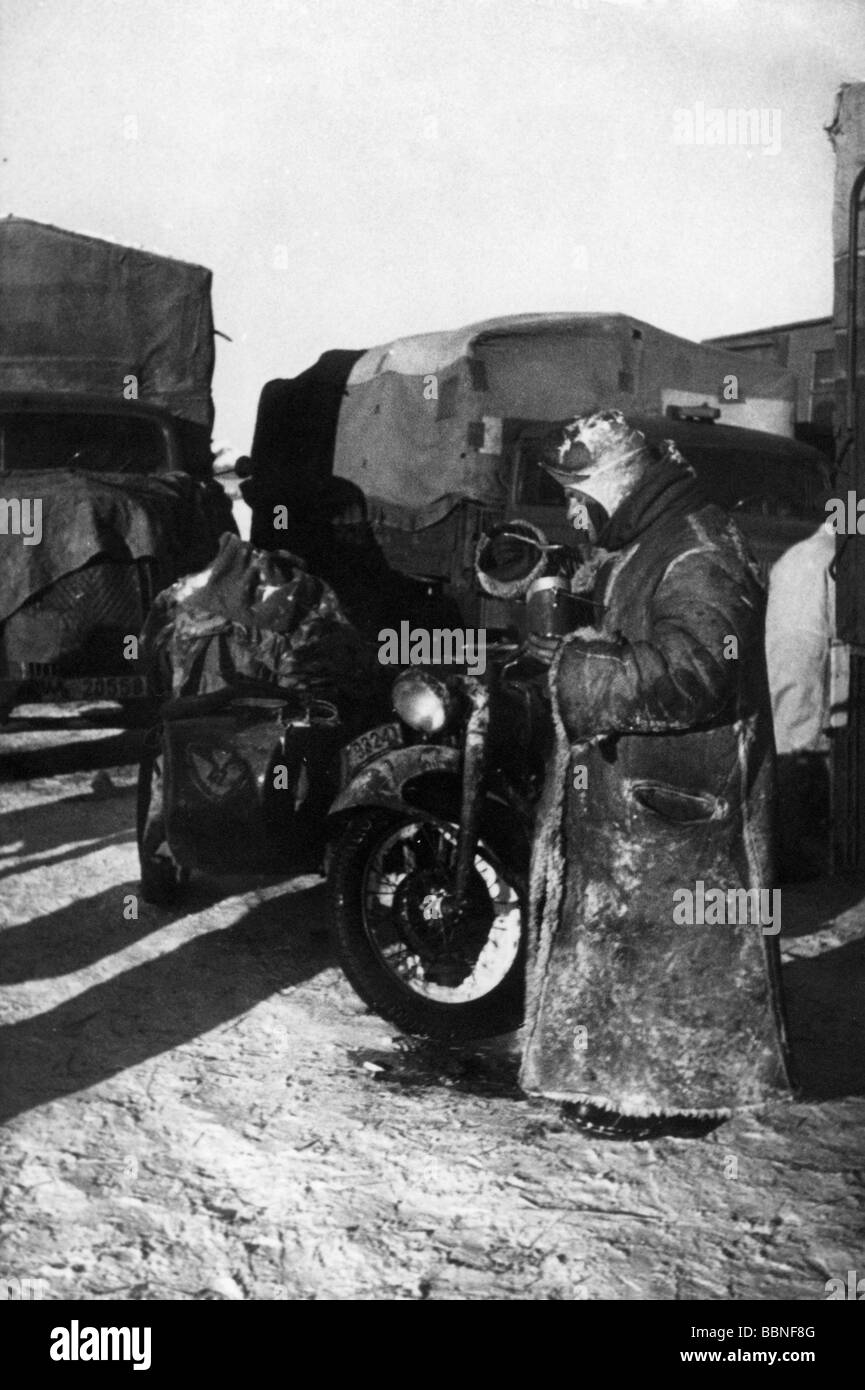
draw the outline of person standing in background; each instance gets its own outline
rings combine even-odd
[[[829,725],[831,643],[835,622],[835,582],[829,570],[836,551],[836,537],[821,525],[813,535],[793,546],[771,567],[766,620],[766,651],[776,745],[779,800],[778,815],[779,876],[782,882],[803,881],[829,871],[830,838]]]

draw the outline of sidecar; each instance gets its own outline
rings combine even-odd
[[[240,685],[214,693],[171,700],[162,706],[160,724],[149,733],[139,770],[137,825],[142,897],[162,904],[179,896],[194,869],[208,874],[259,873],[283,875],[317,871],[323,859],[327,810],[340,785],[340,753],[350,734],[335,702],[315,696],[300,696],[295,692]]]
[[[148,733],[139,772],[137,828],[142,894],[147,901],[165,902],[179,894],[193,869],[212,874],[261,873],[284,875],[316,871],[324,858],[327,811],[340,785],[340,750],[363,729],[379,723],[387,710],[387,688],[373,650],[346,619],[332,589],[285,551],[267,555],[227,534],[210,569],[173,585],[157,598],[141,639],[153,687],[163,696],[158,724]]]

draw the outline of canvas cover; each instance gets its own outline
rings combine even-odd
[[[39,544],[28,545],[20,535],[5,534],[0,539],[0,624],[30,600],[44,593],[62,577],[78,571],[97,558],[126,562],[151,557],[157,561],[157,581],[165,582],[188,569],[206,563],[216,549],[215,523],[203,484],[180,472],[157,476],[100,474],[58,469],[3,474],[2,495],[5,501],[21,505],[38,499],[41,510],[42,536]]]
[[[360,485],[369,503],[389,523],[412,531],[435,523],[463,499],[497,507],[505,498],[501,466],[508,421],[558,421],[583,411],[617,408],[627,413],[662,414],[669,404],[714,404],[720,408],[722,422],[792,435],[796,378],[780,366],[684,340],[623,314],[559,313],[494,319],[459,330],[400,339],[361,354],[350,371],[339,416],[334,453],[334,474]],[[724,399],[724,381],[735,376],[737,400]]]
[[[109,394],[122,400],[125,377],[136,377],[138,398],[211,430],[213,421],[211,384],[214,362],[213,326],[210,294],[212,275],[206,268],[17,217],[0,220],[0,392],[43,391]]]
[[[302,695],[336,700],[342,718],[353,727],[357,717],[362,727],[369,699],[377,699],[382,670],[373,649],[349,622],[334,590],[287,551],[264,552],[226,532],[220,539],[217,555],[202,573],[178,580],[156,597],[143,633],[144,649],[158,688],[175,698],[205,695],[240,685],[259,684]]]
[[[320,863],[322,830],[329,805],[337,791],[338,751],[344,741],[386,716],[388,686],[374,649],[349,622],[334,590],[287,551],[266,552],[226,533],[212,562],[202,573],[179,580],[157,597],[144,628],[144,653],[155,689],[171,697],[161,710],[165,782],[156,777],[142,835],[146,854],[158,854],[165,840],[178,863],[218,872],[249,870],[284,872],[314,851],[311,869]],[[275,784],[271,768],[278,763],[285,775],[281,786]]]
[[[349,372],[363,354],[362,350],[332,350],[323,353],[317,362],[294,378],[273,380],[265,384],[261,392],[251,450],[253,478],[242,483],[241,493],[251,507],[280,502],[288,503],[305,517],[316,504],[324,486],[332,473],[337,425]]]

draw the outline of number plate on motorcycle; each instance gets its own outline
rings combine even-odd
[[[350,780],[363,765],[385,751],[402,746],[404,741],[401,724],[394,722],[369,730],[346,745],[341,754],[343,784]]]

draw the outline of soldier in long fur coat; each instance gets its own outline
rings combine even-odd
[[[550,663],[548,683],[556,735],[539,816],[532,866],[526,1040],[521,1079],[525,1091],[563,1100],[576,1124],[612,1137],[635,1137],[723,1119],[733,1108],[784,1095],[789,1085],[779,984],[778,926],[765,915],[755,922],[740,890],[772,887],[773,740],[763,650],[764,590],[739,532],[725,513],[702,498],[692,472],[672,445],[654,454],[616,411],[574,420],[558,437],[543,463],[567,490],[570,518],[608,552],[594,591],[598,626],[579,630],[535,653]],[[733,920],[711,924],[682,921],[674,906],[701,892],[721,889]]]

